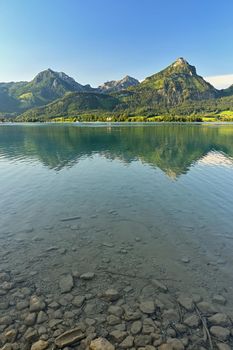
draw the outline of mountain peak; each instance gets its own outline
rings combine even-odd
[[[179,57],[175,62],[171,64],[168,68],[173,70],[179,73],[185,73],[191,75],[196,75],[196,68],[188,63],[189,62],[182,57]]]
[[[120,91],[128,88],[129,87],[135,86],[139,84],[139,81],[136,79],[128,75],[125,76],[125,77],[119,80],[115,80],[106,82],[97,88],[101,92],[107,92],[107,93]]]
[[[172,64],[177,66],[185,65],[189,65],[189,63],[182,57],[181,57],[177,58],[177,60]]]
[[[148,89],[152,92],[154,97],[154,101],[157,103],[163,100],[166,105],[174,105],[179,104],[187,100],[192,100],[211,99],[217,97],[218,93],[216,89],[208,83],[200,76],[196,73],[196,68],[188,63],[182,56],[170,65],[161,71],[147,78],[139,85],[139,89]]]

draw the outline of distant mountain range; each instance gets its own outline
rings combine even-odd
[[[134,78],[127,76],[120,80],[107,82],[94,89],[89,85],[81,85],[63,72],[56,72],[50,69],[40,72],[31,82],[20,82],[0,83],[0,115],[4,117],[9,116],[18,120],[32,121],[39,120],[50,120],[56,118],[65,118],[70,117],[91,120],[98,120],[102,115],[102,120],[114,118],[116,120],[124,120],[131,117],[138,116],[145,118],[162,115],[212,115],[227,110],[233,111],[233,86],[223,90],[216,89],[197,74],[195,66],[190,65],[184,58],[178,58],[175,62],[160,72],[153,75],[140,82]]]

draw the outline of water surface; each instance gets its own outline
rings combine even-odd
[[[174,291],[187,291],[208,296],[219,293],[227,297],[229,310],[233,305],[233,280],[232,275],[233,253],[233,125],[182,125],[98,126],[17,124],[19,125],[0,125],[0,207],[1,213],[0,240],[1,268],[29,278],[31,283],[35,283],[46,291],[56,291],[61,274],[75,270],[80,272],[93,271],[100,275],[110,271],[115,284],[122,289],[121,281],[113,274],[121,273],[129,276],[128,283],[132,285],[136,293],[141,291],[143,278],[160,278]]]

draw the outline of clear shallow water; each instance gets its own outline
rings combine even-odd
[[[232,273],[233,253],[233,125],[210,125],[105,126],[49,125],[0,125],[0,211],[1,215],[0,240],[1,268],[26,277],[45,291],[56,292],[60,276],[65,272],[76,271],[82,272],[93,271],[100,275],[99,284],[110,283],[105,274],[109,270],[115,286],[122,287],[121,283],[130,283],[139,294],[144,284],[143,278],[159,278],[165,281],[171,291],[196,293],[209,297],[219,292],[228,299],[227,310],[233,309],[233,278]],[[117,273],[128,274],[128,281],[121,281]],[[63,221],[64,219],[78,217],[74,220]],[[188,259],[188,263],[183,262],[184,257]]]

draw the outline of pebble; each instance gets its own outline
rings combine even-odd
[[[207,314],[213,314],[217,312],[215,307],[211,304],[207,302],[203,301],[201,303],[200,301],[197,305],[198,308],[201,313],[209,315]]]
[[[210,333],[214,336],[220,340],[225,341],[229,338],[230,334],[230,331],[226,328],[219,326],[212,326],[210,329]]]
[[[42,326],[41,325],[38,329],[38,333],[39,335],[46,334],[47,330],[46,327]]]
[[[137,347],[143,347],[147,345],[151,342],[151,336],[149,335],[136,335],[135,339],[134,340],[134,345]]]
[[[53,309],[58,309],[60,306],[57,302],[53,301],[55,302],[51,302],[48,306]]]
[[[107,339],[100,337],[96,339],[91,341],[90,346],[89,344],[89,349],[92,350],[115,350],[115,346],[112,345]]]
[[[35,312],[40,311],[44,309],[45,309],[46,304],[45,306],[45,304],[40,298],[36,296],[32,296],[30,300],[30,312]]]
[[[80,276],[80,279],[87,280],[91,280],[95,277],[95,273],[91,272],[87,272],[83,274]]]
[[[33,326],[35,324],[36,320],[36,313],[31,313],[26,316],[24,321],[25,325],[29,326]]]
[[[224,305],[226,304],[226,299],[221,295],[214,295],[213,298],[213,302],[217,304]]]
[[[12,319],[10,316],[4,316],[0,318],[0,325],[2,325],[6,326],[11,324],[13,320]]]
[[[172,340],[168,340],[167,343],[172,346],[171,349],[178,350],[184,350],[185,348],[182,342],[180,341],[182,340],[176,339],[170,339]]]
[[[77,307],[81,307],[83,304],[85,300],[85,297],[83,296],[77,296],[73,299],[72,304]]]
[[[116,316],[120,317],[122,316],[124,311],[123,310],[120,306],[115,305],[111,305],[108,309],[108,313],[112,314]]]
[[[178,322],[180,318],[179,313],[174,309],[164,310],[162,317],[164,317],[162,318],[170,322]]]
[[[229,345],[222,343],[218,343],[216,344],[218,349],[219,350],[231,350],[231,347]]]
[[[121,323],[121,319],[118,317],[114,315],[109,315],[107,318],[107,323],[110,325],[116,325],[120,323]]]
[[[46,322],[48,318],[47,314],[43,311],[41,311],[38,313],[37,320],[37,324],[40,324]]]
[[[218,313],[208,318],[208,322],[212,325],[229,326],[231,325],[231,322],[229,318],[226,314],[222,313]]]
[[[24,335],[25,340],[30,343],[35,342],[38,338],[38,334],[37,330],[36,330],[32,328],[28,328],[25,334]]]
[[[139,306],[140,309],[143,313],[148,314],[153,314],[155,311],[155,306],[154,301],[148,300],[150,301],[142,301]]]
[[[183,307],[188,311],[193,311],[194,307],[193,299],[191,298],[180,296],[177,300],[179,304]]]
[[[48,342],[43,340],[40,340],[38,341],[31,346],[31,350],[43,350],[47,349],[47,348],[49,344]]]
[[[120,295],[118,291],[112,288],[111,288],[107,290],[106,290],[103,295],[104,298],[109,301],[115,301],[119,299],[120,297]]]
[[[0,302],[0,310],[4,310],[8,309],[9,305],[9,302],[7,301],[5,302]]]
[[[26,301],[21,301],[16,304],[16,308],[19,312],[20,311],[27,308],[29,306],[29,302],[25,300]]]
[[[122,342],[126,337],[127,336],[127,332],[119,330],[115,330],[111,332],[110,335],[113,340],[118,343]]]
[[[134,342],[134,338],[133,337],[129,335],[130,336],[128,336],[121,342],[119,346],[121,347],[119,348],[127,349],[132,347]]]
[[[52,246],[45,249],[47,250],[44,251],[49,252],[54,251],[59,249],[60,248],[56,246]]]
[[[189,263],[190,262],[190,258],[186,257],[184,257],[180,260],[184,263]]]
[[[185,319],[184,320],[184,324],[185,324],[191,328],[194,328],[199,326],[200,322],[200,320],[198,316],[194,314],[190,316]]]
[[[4,345],[1,349],[2,350],[13,350],[12,345],[8,343]]]
[[[96,320],[95,319],[87,318],[86,317],[85,322],[88,326],[94,326],[96,322]]]
[[[65,332],[59,336],[55,339],[55,343],[57,347],[63,348],[66,346],[71,345],[84,338],[85,338],[85,334],[81,328],[79,327],[78,327]]]
[[[142,322],[138,320],[139,321],[134,321],[131,326],[130,331],[133,335],[135,335],[141,332],[142,326]]]
[[[6,331],[5,336],[6,341],[12,343],[15,341],[18,333],[18,331],[14,329],[9,329],[11,330]]]
[[[102,246],[110,248],[113,248],[114,246],[114,244],[112,243],[104,242],[103,241]]]
[[[61,293],[67,293],[71,291],[74,285],[74,283],[73,276],[71,274],[67,274],[62,276],[59,282],[59,286],[61,291]]]
[[[152,279],[151,282],[152,284],[158,291],[165,292],[168,290],[166,286],[167,285],[165,285],[161,282],[155,279]]]

